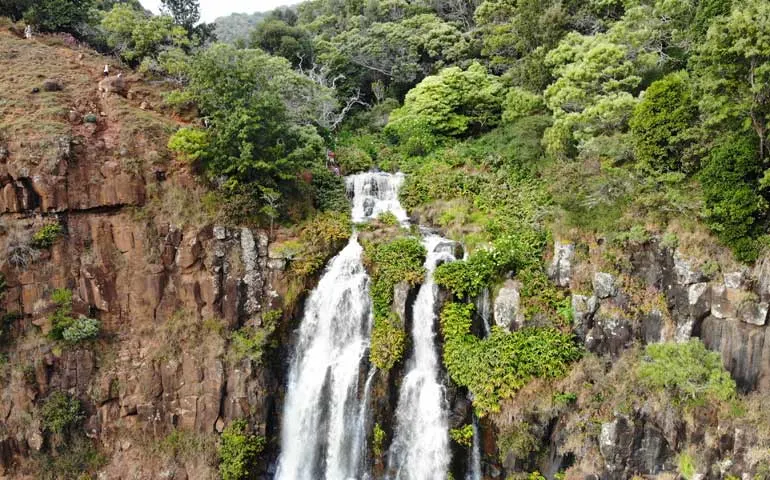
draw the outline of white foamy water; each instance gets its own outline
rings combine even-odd
[[[436,235],[428,235],[422,240],[427,252],[425,281],[418,292],[413,311],[412,341],[414,346],[412,355],[407,364],[407,372],[400,389],[396,418],[395,438],[389,450],[388,469],[393,480],[445,480],[451,457],[449,447],[447,409],[444,388],[439,379],[440,366],[435,344],[435,330],[438,287],[433,283],[432,274],[438,263],[454,260],[454,243]]]

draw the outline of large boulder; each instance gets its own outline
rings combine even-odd
[[[615,277],[609,273],[601,272],[595,272],[593,279],[593,286],[595,294],[599,299],[603,299],[617,295],[617,287],[615,284]]]
[[[524,317],[520,307],[520,294],[521,284],[513,280],[507,280],[500,289],[494,301],[494,320],[496,325],[509,331],[513,331],[523,326],[524,321]]]

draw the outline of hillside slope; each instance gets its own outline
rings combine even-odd
[[[285,289],[280,262],[267,262],[267,239],[262,232],[214,226],[200,202],[206,191],[198,186],[185,165],[177,164],[166,149],[167,138],[180,124],[161,110],[160,85],[148,84],[129,71],[123,73],[126,85],[116,93],[99,91],[104,64],[112,62],[85,48],[67,46],[67,37],[45,36],[27,42],[4,30],[0,32],[0,153],[3,268],[3,323],[0,330],[0,478],[22,478],[29,474],[63,479],[83,471],[104,471],[107,478],[158,478],[161,472],[173,472],[173,478],[208,478],[213,476],[213,435],[235,418],[250,416],[263,435],[273,426],[273,403],[266,395],[277,388],[281,368],[273,373],[244,358],[224,358],[226,333],[245,324],[261,326],[261,311],[275,307],[266,292]],[[51,339],[52,319],[63,306],[54,302],[58,288],[71,291],[71,319],[82,315],[97,320],[101,329],[98,339],[75,343]],[[55,432],[45,406],[60,393],[78,400],[83,411],[77,433]],[[41,243],[39,232],[51,224],[60,226]],[[120,88],[116,65],[109,83]],[[172,459],[181,448],[186,454],[177,464]],[[176,427],[181,433],[164,441]]]

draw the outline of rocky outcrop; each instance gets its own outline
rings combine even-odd
[[[40,404],[53,392],[62,391],[79,399],[85,411],[84,432],[109,460],[99,478],[204,478],[208,472],[205,458],[186,466],[146,461],[148,449],[175,429],[203,438],[214,434],[235,418],[247,418],[256,431],[270,437],[277,428],[285,351],[281,349],[264,358],[232,356],[228,344],[232,329],[267,328],[262,318],[271,311],[270,331],[287,346],[293,326],[290,319],[296,306],[281,303],[290,286],[283,264],[268,257],[268,235],[263,231],[210,224],[182,195],[198,187],[184,165],[174,165],[165,147],[173,121],[155,112],[139,110],[139,103],[126,98],[127,80],[113,76],[99,83],[105,96],[96,91],[102,60],[90,70],[85,59],[62,47],[46,62],[39,62],[41,78],[55,79],[58,72],[66,72],[65,81],[46,81],[50,102],[61,102],[61,111],[39,128],[0,138],[0,252],[6,253],[2,269],[5,283],[2,307],[0,354],[8,363],[0,362],[0,478],[15,478],[32,452],[46,452],[51,439],[40,424]],[[98,340],[73,347],[49,340],[52,293],[57,289],[71,290],[73,316],[83,315],[98,320],[101,330]],[[32,238],[44,225],[58,224],[63,231],[50,248],[33,244]],[[24,60],[29,53],[21,45],[11,62]],[[40,120],[33,108],[28,123]]]
[[[521,328],[524,324],[524,316],[520,304],[520,295],[521,285],[517,282],[513,280],[507,280],[499,290],[494,300],[493,309],[494,321],[496,325],[508,331],[513,331]]]
[[[642,472],[648,475],[654,475],[671,468],[671,451],[667,441],[662,432],[655,424],[648,421],[643,417],[632,419],[622,415],[616,415],[613,421],[602,424],[599,439],[599,447],[607,478],[614,479],[626,479]]]
[[[552,262],[548,270],[549,278],[557,285],[561,287],[568,287],[572,276],[572,271],[573,259],[575,251],[575,245],[572,243],[565,243],[558,241],[554,241],[554,252]]]

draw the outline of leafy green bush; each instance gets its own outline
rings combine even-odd
[[[246,420],[235,420],[223,430],[218,450],[219,460],[219,470],[222,480],[240,480],[248,477],[257,457],[263,450],[266,443],[264,438],[248,432],[248,426]]]
[[[48,336],[54,340],[60,340],[72,345],[87,340],[98,337],[100,324],[97,320],[88,318],[82,315],[77,318],[72,317],[72,292],[67,289],[56,289],[52,295],[52,300],[58,306],[50,318],[51,324],[51,329]]]
[[[499,401],[511,396],[533,378],[555,379],[566,373],[570,363],[582,357],[582,350],[574,341],[573,336],[550,328],[527,328],[510,333],[495,327],[490,336],[483,340],[473,335],[470,331],[474,306],[470,304],[448,303],[441,312],[441,327],[445,339],[444,352],[444,363],[450,376],[457,384],[467,387],[472,394],[475,408],[480,415],[499,411]]]
[[[404,281],[413,286],[423,281],[424,273],[423,263],[426,255],[425,249],[416,237],[401,237],[390,241],[380,242],[365,242],[364,247],[364,260],[372,279],[370,290],[373,304],[374,320],[370,350],[370,359],[373,365],[382,370],[388,370],[400,360],[405,349],[406,335],[401,326],[404,320],[396,318],[391,309],[395,284]]]
[[[94,5],[93,0],[36,0],[24,14],[25,21],[43,31],[51,32],[64,31],[75,34],[78,34],[83,31],[82,27],[90,21],[91,10]]]
[[[373,428],[372,441],[372,452],[376,458],[381,457],[384,452],[383,447],[386,435],[385,431],[382,428],[379,423],[375,423]]]
[[[757,192],[757,178],[762,175],[763,168],[755,143],[748,137],[729,137],[720,141],[718,146],[712,150],[699,176],[705,197],[705,212],[706,220],[711,228],[723,242],[732,248],[739,261],[753,261],[759,253],[754,239],[762,232],[767,219],[768,201]]]
[[[347,197],[346,188],[343,178],[334,174],[327,169],[322,167],[318,167],[312,171],[312,186],[314,190],[314,206],[322,212],[331,211],[348,213],[350,209],[350,203]]]
[[[472,445],[474,433],[472,424],[467,424],[462,427],[455,429],[450,429],[450,436],[454,441],[460,445],[465,447],[469,447]]]
[[[446,288],[458,297],[466,299],[475,297],[495,279],[504,273],[516,270],[539,263],[539,255],[545,243],[545,239],[541,233],[531,230],[498,238],[489,250],[478,250],[471,254],[467,260],[447,263],[440,265],[433,274],[436,284]]]
[[[369,170],[374,166],[374,162],[371,156],[364,150],[356,145],[345,145],[340,147],[336,150],[337,160],[342,174],[347,175]]]
[[[301,251],[296,253],[295,258],[290,265],[292,272],[302,277],[310,275],[320,270],[336,251],[349,239],[352,229],[352,225],[349,214],[331,211],[317,215],[304,224],[300,233],[299,240]]]
[[[408,146],[409,150],[414,150],[414,146],[410,145],[414,138],[424,138],[418,142],[423,151],[429,151],[436,141],[427,139],[434,136],[456,136],[488,130],[499,123],[502,109],[501,105],[504,88],[498,78],[487,73],[486,68],[476,62],[465,70],[455,67],[444,69],[434,76],[427,77],[408,93],[402,107],[392,112],[386,130]]]
[[[724,367],[720,354],[707,350],[699,339],[692,339],[687,342],[678,344],[672,343],[652,344],[645,347],[645,355],[638,371],[640,381],[649,388],[667,391],[677,403],[691,406],[702,405],[709,401],[725,401],[733,398],[736,393],[736,384]]]
[[[63,231],[62,227],[57,223],[52,223],[45,226],[35,232],[32,238],[32,246],[38,249],[50,248],[56,241]]]
[[[532,116],[545,110],[545,104],[542,96],[530,92],[518,87],[512,87],[508,92],[503,103],[503,109],[502,118],[503,122],[510,123],[522,118]]]
[[[85,417],[79,400],[68,395],[62,392],[56,391],[49,395],[44,402],[41,408],[42,424],[46,431],[57,435],[62,434],[77,426]]]
[[[82,479],[95,477],[97,471],[108,462],[108,458],[97,450],[91,440],[82,435],[78,435],[73,438],[69,439],[53,451],[43,453],[37,460],[38,477],[42,480]]]
[[[642,99],[636,107],[629,123],[633,136],[636,158],[658,171],[675,171],[687,167],[682,162],[686,150],[693,140],[691,130],[697,118],[698,111],[690,87],[691,81],[686,72],[678,72],[669,75],[651,84],[646,90]]]
[[[98,336],[100,328],[100,321],[82,316],[82,315],[73,320],[71,324],[62,331],[62,338],[66,343],[73,344],[79,343],[83,341],[95,338]]]
[[[169,149],[180,154],[188,161],[195,161],[200,159],[208,146],[209,141],[209,137],[206,131],[194,128],[185,127],[178,130],[169,138],[168,145]]]
[[[268,343],[269,336],[273,333],[283,312],[279,309],[269,311],[264,314],[262,320],[262,326],[258,327],[248,326],[243,327],[233,333],[230,346],[234,359],[238,361],[249,358],[256,366],[261,364],[264,351]]]

